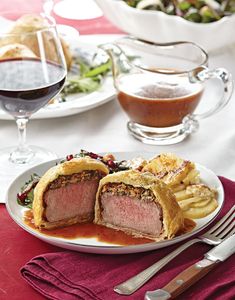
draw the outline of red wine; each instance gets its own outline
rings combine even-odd
[[[18,116],[29,116],[48,103],[61,89],[65,81],[66,73],[63,68],[55,63],[47,62],[43,62],[38,59],[27,59],[18,59],[0,60],[0,105],[2,109],[15,117]]]

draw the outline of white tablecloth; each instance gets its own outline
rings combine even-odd
[[[86,149],[95,152],[130,151],[155,152],[153,153],[170,152],[174,152],[180,156],[201,164],[209,168],[218,175],[221,175],[229,178],[235,180],[235,94],[233,94],[231,101],[222,111],[211,117],[201,121],[199,131],[181,143],[169,146],[152,146],[143,144],[128,134],[126,127],[127,117],[120,107],[116,99],[94,109],[72,116],[59,118],[39,120],[30,120],[27,133],[27,140],[29,144],[41,146],[45,147],[55,152],[59,157],[63,157],[71,153],[78,153],[80,149]],[[210,67],[216,67],[223,66],[229,70],[235,79],[235,46],[211,54],[210,60]],[[16,145],[17,141],[17,132],[15,122],[11,121],[0,120],[0,147]],[[1,200],[3,200],[6,189],[6,182],[9,181],[9,174],[2,174],[0,165],[0,182]],[[205,95],[207,99],[203,104],[207,106],[211,102],[216,101],[215,96],[217,92],[216,84],[213,84],[209,91]]]

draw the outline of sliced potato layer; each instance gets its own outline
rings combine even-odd
[[[198,218],[202,218],[208,215],[216,209],[218,205],[216,198],[217,194],[216,191],[203,184],[196,184],[188,186],[183,190],[175,192],[175,197],[183,212],[185,217],[190,218],[196,219]]]

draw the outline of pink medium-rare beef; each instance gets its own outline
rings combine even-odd
[[[45,216],[48,222],[53,222],[71,218],[77,216],[82,216],[86,217],[93,216],[94,205],[95,201],[95,197],[98,186],[98,182],[99,181],[95,180],[77,183],[69,184],[63,187],[55,189],[49,190],[45,193],[44,200],[46,204]]]
[[[66,176],[62,176],[58,177],[55,181],[51,182],[47,190],[44,194],[44,206],[45,204],[44,216],[48,222],[55,222],[72,218],[78,216],[80,220],[92,221],[94,216],[94,210],[95,198],[100,178],[101,178],[105,175],[97,171],[83,171],[83,172],[70,175]]]
[[[147,234],[155,236],[159,236],[162,231],[162,214],[161,210],[158,205],[154,202],[141,201],[137,199],[127,196],[105,195],[105,194],[101,197],[102,213],[102,218],[105,223],[111,224],[116,226],[133,230]]]
[[[122,183],[108,183],[102,187],[100,199],[102,219],[105,224],[129,231],[134,231],[156,237],[160,235],[163,229],[162,218],[162,210],[159,204],[154,201],[155,197],[151,190],[124,184]]]

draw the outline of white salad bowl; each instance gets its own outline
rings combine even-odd
[[[150,10],[142,10],[128,6],[123,0],[96,0],[97,3],[102,10],[105,16],[116,26],[125,32],[139,38],[158,43],[165,43],[175,41],[190,41],[198,44],[208,51],[224,47],[235,42],[235,36],[234,32],[235,26],[235,14],[230,16],[226,16],[215,22],[209,23],[196,23],[188,21],[178,16],[168,15],[160,11]]]

